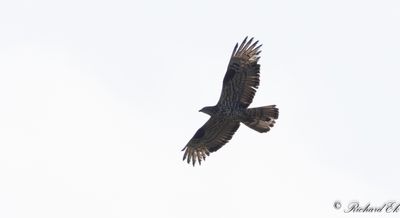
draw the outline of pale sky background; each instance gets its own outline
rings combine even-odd
[[[399,214],[348,214],[333,208],[333,202],[339,200],[346,204],[353,200],[378,205],[390,200],[400,201],[399,155],[400,151],[399,127],[400,119],[400,4],[399,0],[387,1],[344,0],[332,1],[142,1],[0,1],[0,218],[34,218],[183,217],[279,217],[395,217]],[[208,158],[200,168],[182,162],[182,149],[200,126],[208,119],[208,115],[197,112],[203,106],[214,105],[219,97],[223,78],[233,46],[247,36],[253,36],[263,44],[261,56],[261,83],[251,107],[277,104],[281,113],[276,125],[268,134],[260,134],[242,125],[229,143]]]

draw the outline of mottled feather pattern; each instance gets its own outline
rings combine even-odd
[[[240,45],[236,44],[231,56],[227,71],[224,78],[222,92],[218,104],[224,107],[248,107],[251,103],[253,99],[260,82],[259,79],[260,65],[257,63],[260,57],[258,56],[261,51],[259,50],[262,45],[258,45],[258,40],[252,44],[253,38],[247,41],[247,36]]]
[[[200,165],[210,153],[217,151],[229,141],[242,123],[259,132],[268,132],[273,125],[278,117],[279,111],[274,105],[256,108],[248,108],[253,99],[260,82],[260,66],[258,63],[261,45],[257,45],[258,41],[254,42],[252,37],[249,41],[247,36],[240,45],[236,44],[232,53],[223,81],[222,91],[218,103],[214,106],[204,107],[201,111],[211,116],[209,120],[200,128],[197,131],[192,138],[182,150],[184,153],[183,159],[194,166],[197,161]]]
[[[183,158],[184,161],[186,158],[188,163],[192,162],[193,166],[197,161],[200,165],[202,160],[205,160],[206,155],[208,156],[210,152],[215,152],[230,140],[239,127],[241,122],[214,116],[209,119],[196,133],[188,143],[181,151],[185,151]]]

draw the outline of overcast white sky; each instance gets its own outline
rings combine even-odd
[[[353,200],[378,205],[390,200],[400,201],[399,151],[400,94],[400,1],[341,0],[335,1],[142,1],[0,1],[0,217],[11,218],[164,217],[178,218],[183,217],[369,217],[368,214],[348,214],[333,208],[333,201],[340,200],[344,205]],[[182,161],[182,148],[209,116],[197,111],[204,106],[214,105],[219,97],[223,78],[233,46],[247,36],[253,36],[264,44],[261,59],[261,83],[252,106],[279,105],[280,116],[275,127],[268,134],[259,134],[243,125],[228,144],[210,156],[202,166],[193,168]],[[397,214],[375,214],[370,217],[382,216],[393,217]]]

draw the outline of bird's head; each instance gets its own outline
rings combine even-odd
[[[211,116],[211,115],[215,114],[216,110],[215,112],[215,106],[209,106],[205,107],[198,111],[201,112],[205,113],[207,114]]]

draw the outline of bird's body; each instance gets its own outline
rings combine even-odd
[[[202,112],[203,112],[211,116],[222,117],[230,118],[230,119],[239,121],[239,117],[243,116],[245,113],[245,108],[226,107],[217,105],[216,106],[212,106],[204,107],[208,109],[203,109],[199,111]]]
[[[223,82],[222,92],[218,103],[214,106],[203,107],[200,111],[212,116],[195,134],[184,148],[185,151],[183,159],[187,159],[188,163],[192,162],[194,166],[197,160],[201,165],[201,161],[212,152],[216,151],[229,141],[242,123],[255,130],[262,133],[269,131],[274,124],[279,114],[278,109],[273,105],[255,108],[248,108],[254,96],[259,84],[259,75],[260,65],[258,64],[260,49],[261,45],[256,47],[258,41],[252,44],[253,38],[247,41],[247,36],[239,47],[236,43]]]

